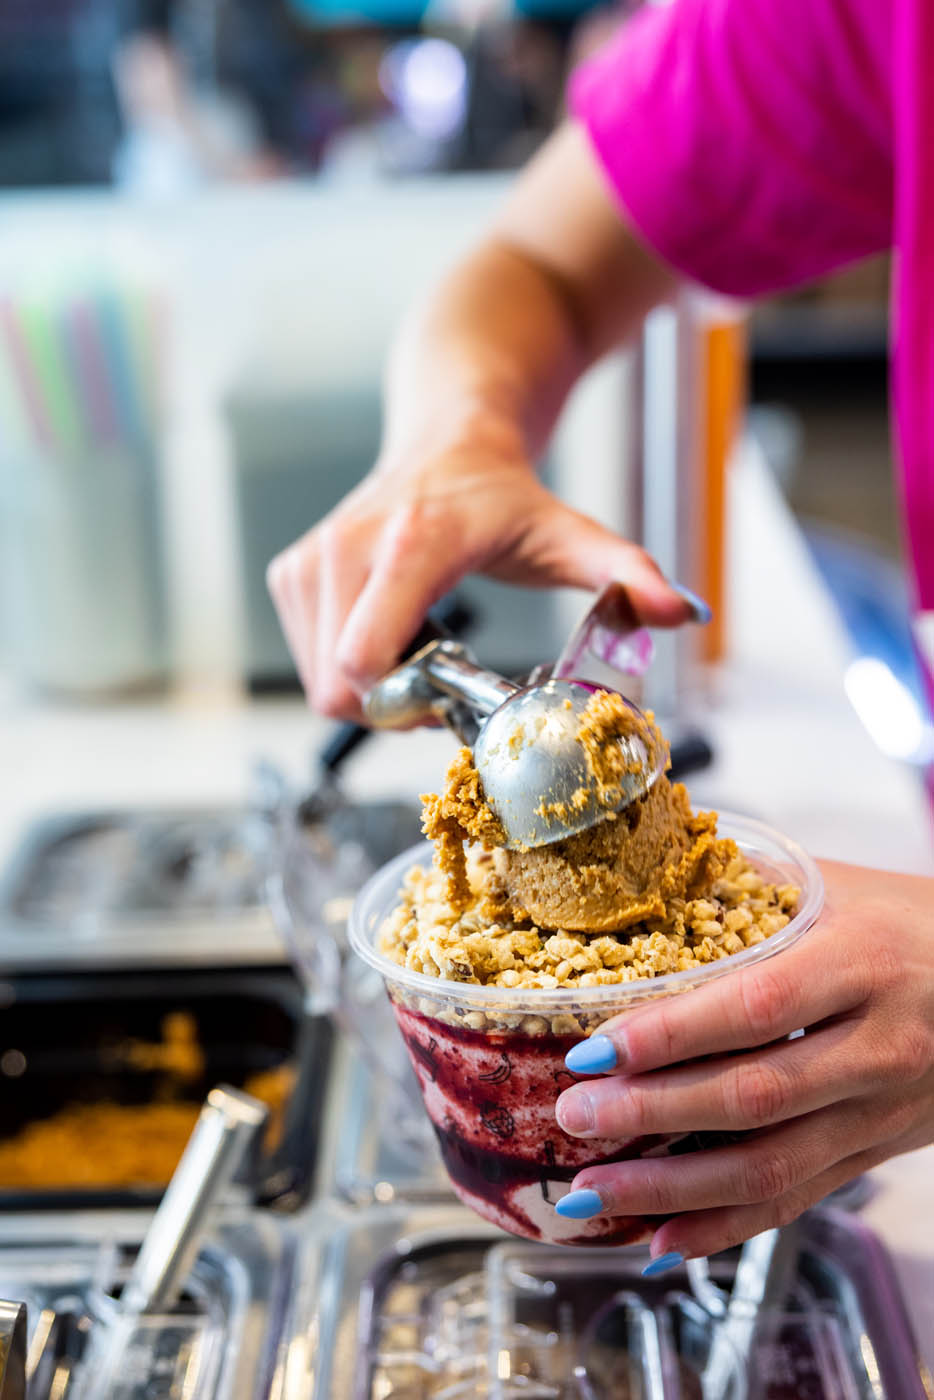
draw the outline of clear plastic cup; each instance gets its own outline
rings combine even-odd
[[[719,835],[732,838],[769,882],[797,884],[801,891],[797,913],[783,929],[744,951],[694,969],[612,986],[541,989],[508,988],[447,981],[400,967],[375,949],[382,923],[398,903],[403,877],[412,864],[430,865],[433,851],[425,841],[385,865],[360,891],[351,914],[349,934],[353,949],[383,976],[399,1029],[407,1047],[456,1194],[480,1215],[513,1234],[532,1239],[576,1245],[636,1243],[648,1238],[659,1222],[645,1217],[601,1217],[588,1221],[565,1220],[553,1208],[582,1167],[713,1144],[716,1134],[630,1140],[572,1139],[558,1127],[553,1109],[558,1095],[576,1079],[563,1064],[568,1049],[609,1018],[658,997],[688,991],[780,953],[797,941],[816,919],[823,904],[823,883],[816,865],[797,844],[752,818],[720,813]]]

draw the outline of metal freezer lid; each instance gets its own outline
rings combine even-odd
[[[456,1264],[466,1260],[468,1269],[473,1250],[481,1260],[485,1251],[506,1237],[458,1204],[410,1208],[404,1205],[378,1206],[362,1211],[328,1199],[319,1201],[306,1218],[303,1249],[297,1262],[297,1278],[285,1334],[290,1340],[279,1368],[280,1388],[272,1400],[358,1400],[367,1368],[366,1338],[373,1323],[379,1296],[372,1286],[426,1237],[454,1250]],[[470,1355],[465,1363],[469,1371],[474,1359]],[[390,1400],[390,1391],[381,1400]]]
[[[325,905],[347,900],[375,869],[418,837],[420,825],[416,808],[401,801],[350,802],[333,783],[302,803],[272,779],[269,792],[260,791],[254,805],[232,808],[119,810],[48,815],[28,827],[0,876],[0,972],[54,968],[238,966],[287,963],[297,950],[286,946],[269,905],[271,888],[291,902],[289,925],[302,949],[329,934]]]
[[[156,1204],[206,1093],[218,1081],[249,1088],[275,1111],[275,1131],[250,1158],[242,1177],[258,1204],[293,1210],[306,1200],[314,1184],[320,1141],[319,1126],[333,1039],[330,1022],[308,1012],[305,996],[295,977],[286,969],[224,969],[20,975],[0,984],[0,1083],[5,1111],[0,1124],[0,1211],[135,1209]],[[184,1023],[182,1041],[158,1043],[167,1020]],[[71,1170],[57,1178],[44,1167],[66,1160]],[[130,1138],[133,1146],[128,1170],[124,1148]],[[38,1173],[34,1164],[37,1152],[43,1154]]]
[[[265,902],[265,832],[261,816],[246,809],[115,810],[53,814],[38,819],[27,828],[0,875],[0,971],[77,967],[188,966],[279,964],[286,960],[284,948]]]

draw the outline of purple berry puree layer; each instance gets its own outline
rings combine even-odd
[[[590,1221],[564,1220],[553,1208],[581,1168],[664,1151],[663,1138],[643,1138],[621,1145],[618,1141],[570,1138],[555,1121],[554,1106],[558,1095],[578,1078],[564,1067],[565,1053],[580,1037],[480,1031],[450,1025],[395,1003],[394,1010],[409,1051],[452,1184],[463,1202],[513,1235],[568,1244],[632,1244],[648,1238],[660,1220],[646,1217],[598,1217]]]

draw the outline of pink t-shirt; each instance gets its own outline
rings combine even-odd
[[[896,252],[893,300],[893,384],[906,534],[914,561],[918,608],[934,614],[934,0],[677,0],[642,11],[572,79],[571,110],[585,125],[606,174],[635,227],[662,258],[691,278],[727,294],[752,297],[805,281],[850,261],[892,246]]]

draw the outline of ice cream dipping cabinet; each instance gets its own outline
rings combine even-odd
[[[364,878],[416,838],[418,813],[390,804],[356,807],[326,795],[299,819],[274,803],[241,813],[90,814],[41,824],[30,832],[0,881],[3,977],[0,981],[0,1300],[0,1379],[3,1400],[410,1400],[877,1400],[921,1400],[930,1391],[888,1257],[847,1198],[813,1211],[788,1231],[653,1280],[641,1279],[644,1248],[572,1249],[514,1238],[472,1215],[451,1190],[378,976],[349,958],[342,933],[349,900]],[[128,1280],[157,1203],[207,1091],[222,1081],[267,1103],[266,1135],[201,1226],[200,1244],[175,1297],[133,1316],[117,1367],[103,1374],[97,1341]]]

